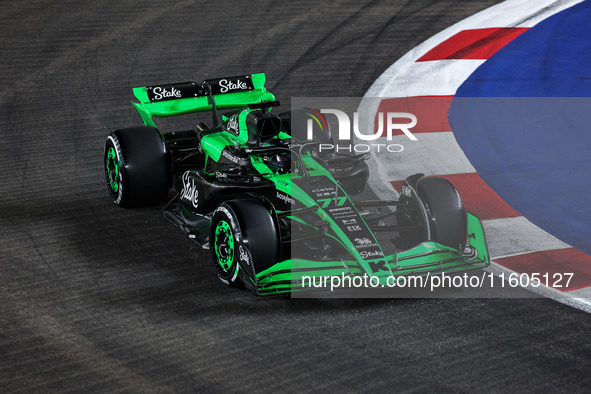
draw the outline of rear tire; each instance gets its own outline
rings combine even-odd
[[[166,199],[170,183],[170,174],[166,149],[162,135],[155,127],[134,127],[115,131],[109,134],[105,145],[104,160],[105,175],[108,190],[115,203],[122,207],[134,207],[155,205],[163,203]]]
[[[233,287],[240,285],[240,276],[249,281],[248,276],[255,277],[257,273],[261,272],[277,263],[280,255],[280,248],[278,226],[274,217],[270,214],[269,210],[261,201],[254,199],[234,200],[223,203],[215,210],[211,220],[210,233],[210,249],[218,277],[225,284]],[[249,272],[240,275],[240,266]],[[252,289],[254,285],[248,282],[248,287]]]
[[[459,194],[453,185],[447,180],[443,178],[422,178],[418,184],[418,194],[427,212],[428,220],[428,224],[430,231],[430,240],[458,250],[462,252],[466,244],[467,238],[467,219],[465,209]]]

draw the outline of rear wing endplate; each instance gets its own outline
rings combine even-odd
[[[264,84],[266,79],[264,72],[254,74],[206,80],[201,83],[189,82],[133,88],[133,93],[140,103],[132,102],[144,122],[148,126],[155,126],[152,117],[166,117],[185,114],[223,109],[241,108],[250,104],[273,101],[275,100],[274,94],[266,91]]]

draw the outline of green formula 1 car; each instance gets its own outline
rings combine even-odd
[[[134,88],[134,94],[139,102],[133,102],[145,126],[116,130],[107,137],[104,155],[106,183],[111,197],[121,208],[162,204],[165,217],[182,229],[204,248],[210,250],[217,274],[224,284],[235,286],[243,284],[257,294],[283,293],[302,289],[302,277],[341,275],[374,277],[381,285],[394,276],[461,271],[488,266],[489,258],[480,219],[465,211],[459,195],[451,183],[441,178],[425,178],[420,174],[408,176],[398,197],[394,191],[391,201],[357,201],[352,198],[365,188],[369,174],[366,156],[321,151],[320,145],[332,141],[329,128],[315,125],[312,141],[294,115],[306,115],[306,108],[296,114],[291,111],[274,114],[278,101],[265,88],[265,74],[256,74],[193,82]],[[201,123],[191,130],[162,133],[155,125],[152,117],[166,117],[205,111],[212,112],[212,126]],[[228,111],[218,117],[219,110]]]

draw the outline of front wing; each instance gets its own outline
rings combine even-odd
[[[469,253],[464,253],[431,241],[424,242],[408,250],[364,262],[370,264],[387,264],[395,277],[402,276],[447,273],[483,268],[490,264],[489,254],[486,245],[481,220],[468,212]],[[289,259],[278,263],[264,271],[257,273],[255,277],[249,277],[247,285],[261,295],[312,290],[307,285],[305,279],[313,277],[350,276],[363,276],[365,272],[360,263],[354,260],[324,261],[317,261],[298,259]],[[388,278],[392,276],[388,271],[388,275],[378,276],[380,285],[386,286]]]

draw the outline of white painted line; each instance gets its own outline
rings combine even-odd
[[[390,67],[371,87],[365,97],[401,97],[424,96],[454,95],[458,88],[485,60],[471,60],[459,59],[422,62],[415,63],[413,59],[403,60],[404,56],[395,66],[400,62],[400,67]]]
[[[591,305],[591,286],[587,287],[567,292],[567,293],[571,298],[575,299],[579,302],[585,302]]]
[[[582,297],[575,293],[577,290],[570,292],[562,292],[553,288],[544,285],[536,286],[529,285],[524,287],[532,292],[578,309],[591,313],[591,298],[588,293]],[[490,272],[498,276],[504,274],[506,279],[511,274],[515,273],[515,272],[494,262],[492,264],[484,270]]]
[[[492,259],[540,251],[570,248],[571,246],[563,242],[535,225],[522,215],[518,217],[494,219],[482,221],[488,245],[489,252]]]

